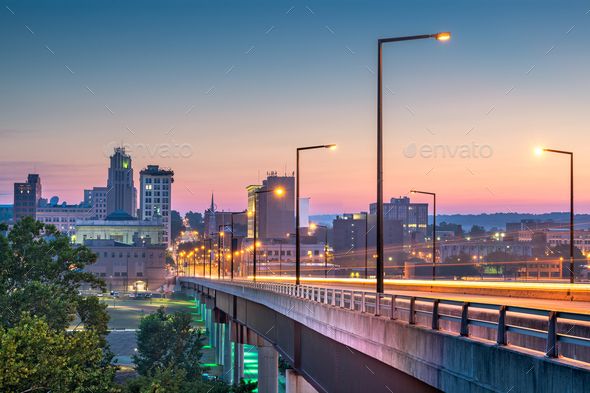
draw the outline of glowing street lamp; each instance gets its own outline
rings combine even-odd
[[[378,39],[378,69],[377,82],[378,86],[377,93],[377,183],[376,220],[376,246],[377,250],[376,273],[376,291],[383,294],[384,288],[384,243],[383,190],[383,126],[382,105],[383,101],[382,92],[382,48],[383,44],[397,42],[426,39],[434,39],[438,41],[445,42],[450,40],[451,36],[451,32],[438,32],[440,33],[422,35],[398,37]]]
[[[570,274],[570,283],[574,283],[574,163],[573,165],[574,156],[573,152],[546,148],[537,147],[534,151],[536,155],[540,156],[545,152],[569,155],[570,159],[570,218],[569,222],[570,246],[570,268],[569,266]]]
[[[296,239],[296,285],[300,285],[300,269],[301,271],[300,262],[300,203],[299,199],[300,189],[300,174],[299,170],[300,166],[300,152],[305,150],[326,149],[334,150],[338,146],[335,144],[328,144],[324,145],[319,145],[303,147],[296,148],[296,194],[295,198],[296,208],[296,229],[295,233]]]

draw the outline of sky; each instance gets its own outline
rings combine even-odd
[[[431,39],[384,46],[384,198],[406,195],[411,188],[438,192],[437,209],[441,213],[568,211],[569,164],[565,156],[551,154],[535,157],[535,145],[575,151],[576,211],[590,212],[589,156],[584,151],[588,141],[590,82],[590,2],[586,1],[334,1],[39,1],[7,0],[0,9],[0,203],[12,203],[13,182],[25,180],[27,173],[40,173],[45,197],[56,195],[72,204],[82,200],[82,189],[106,184],[108,157],[114,146],[124,145],[132,156],[137,185],[140,169],[151,163],[175,170],[172,208],[182,211],[206,209],[213,191],[219,209],[234,210],[246,208],[246,186],[262,180],[268,171],[293,172],[296,147],[337,142],[337,150],[304,151],[301,166],[301,196],[311,197],[311,214],[365,211],[376,195],[376,62],[378,38],[452,31],[452,39],[444,44]]]

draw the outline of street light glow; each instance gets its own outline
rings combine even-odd
[[[544,150],[542,147],[535,147],[534,150],[534,154],[538,156],[541,156],[543,154]]]
[[[435,35],[435,39],[442,42],[449,41],[451,37],[451,33],[449,32],[440,32],[436,34]]]
[[[331,150],[335,150],[337,147],[337,145],[335,144],[329,144],[324,146],[326,147],[324,148],[327,148]]]
[[[279,187],[280,188],[276,188],[274,191],[277,196],[281,196],[285,194],[285,190],[284,189]]]

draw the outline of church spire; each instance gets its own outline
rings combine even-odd
[[[214,197],[214,193],[212,191],[211,200],[210,210],[211,212],[215,211]]]

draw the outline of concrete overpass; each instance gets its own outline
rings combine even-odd
[[[224,366],[226,380],[238,381],[243,364],[240,347],[243,343],[259,346],[259,392],[276,392],[278,353],[292,366],[287,378],[288,392],[536,392],[582,392],[590,385],[590,311],[583,302],[575,303],[562,300],[540,300],[465,294],[438,294],[425,291],[389,291],[378,296],[355,284],[326,282],[298,286],[282,282],[223,281],[192,277],[179,277],[184,293],[196,296],[208,316],[208,330],[213,333],[212,345],[220,350],[220,361]],[[229,349],[228,341],[234,341],[234,354]]]

